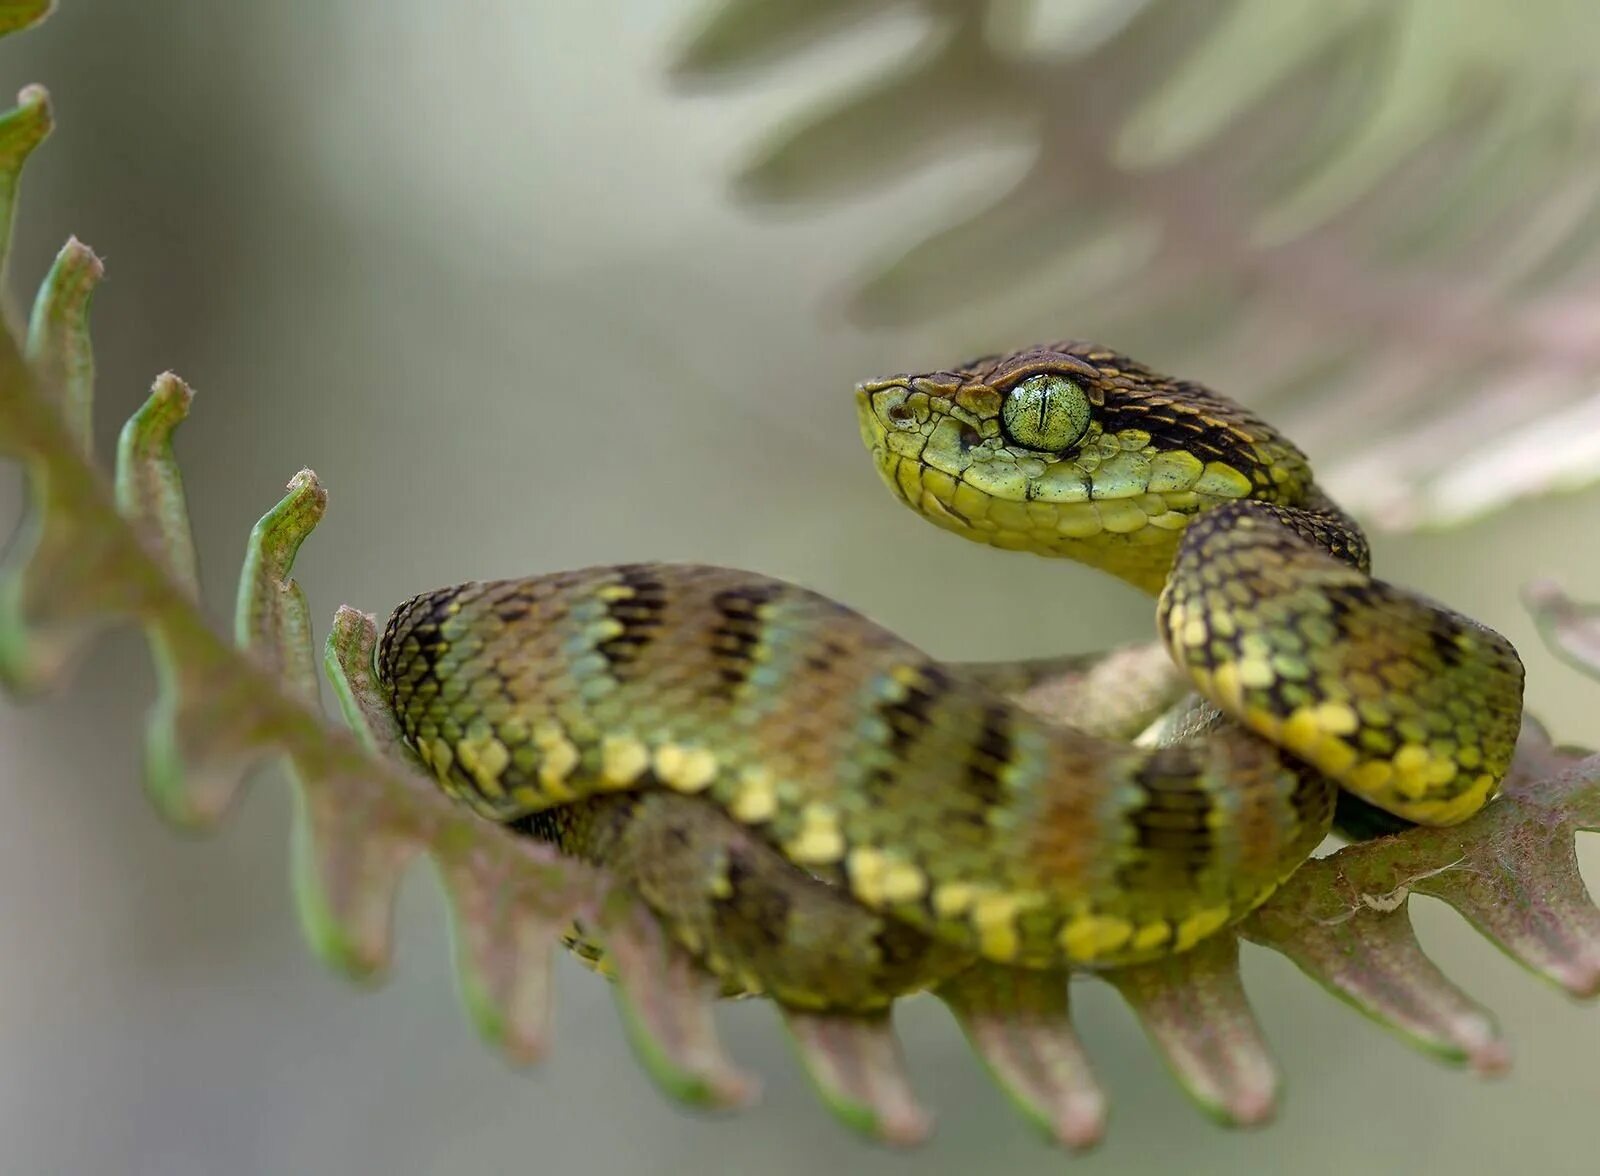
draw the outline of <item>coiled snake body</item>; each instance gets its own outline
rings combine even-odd
[[[1506,640],[1462,616],[1370,577],[1364,536],[1318,489],[1301,451],[1235,403],[1090,344],[1064,343],[861,385],[856,394],[863,439],[895,495],[937,525],[995,546],[1072,557],[1160,595],[1158,622],[1169,663],[1126,652],[1118,660],[971,666],[941,663],[839,603],[747,572],[682,565],[632,565],[453,587],[412,598],[392,614],[378,652],[378,673],[407,739],[453,797],[609,869],[651,905],[671,933],[734,991],[765,991],[793,1006],[868,1009],[983,960],[1033,968],[1122,964],[1185,949],[1253,909],[1308,856],[1330,827],[1337,787],[1406,820],[1447,825],[1485,805],[1507,770],[1520,719],[1522,665]],[[1130,743],[1151,714],[1174,701],[1165,721]],[[1184,684],[1205,701],[1176,701]]]

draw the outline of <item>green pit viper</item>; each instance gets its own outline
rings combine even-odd
[[[923,518],[980,543],[1079,560],[1158,596],[1159,656],[1132,649],[1105,658],[974,665],[942,663],[837,602],[753,573],[685,564],[616,566],[444,588],[406,601],[390,617],[377,654],[379,680],[407,741],[450,794],[482,814],[604,867],[652,908],[670,934],[731,992],[763,992],[792,1007],[869,1010],[984,961],[1027,968],[1106,967],[1183,951],[1250,912],[1305,860],[1331,828],[1339,788],[1409,823],[1458,823],[1488,803],[1508,768],[1520,722],[1523,667],[1508,641],[1471,620],[1370,576],[1364,535],[1317,487],[1304,454],[1251,412],[1196,384],[1169,379],[1096,345],[1066,342],[857,387],[861,434],[886,485]]]

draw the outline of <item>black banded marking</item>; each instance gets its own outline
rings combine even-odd
[[[418,714],[418,705],[436,697],[442,688],[435,669],[439,657],[449,646],[441,633],[461,595],[477,585],[465,584],[417,595],[396,608],[384,629],[375,658],[379,684],[396,716],[404,742],[415,751],[419,739],[433,727],[429,719]]]
[[[710,599],[719,619],[712,630],[712,652],[724,695],[730,697],[745,683],[758,660],[758,652],[764,641],[766,625],[763,610],[782,594],[782,588],[775,584],[766,583],[740,586],[719,591]]]
[[[1125,814],[1139,850],[1157,853],[1178,865],[1186,877],[1199,876],[1212,862],[1215,849],[1210,818],[1215,803],[1211,796],[1196,786],[1201,771],[1191,748],[1176,746],[1157,750],[1140,768],[1133,781],[1144,791],[1145,801]]]
[[[939,702],[952,688],[952,682],[947,672],[935,663],[927,662],[910,668],[913,672],[900,697],[887,700],[878,706],[877,713],[890,730],[888,748],[897,758],[904,760],[917,740],[930,725],[933,712]]]
[[[617,579],[612,586],[628,590],[607,601],[606,616],[620,627],[620,632],[598,643],[596,649],[606,660],[613,677],[626,677],[642,652],[656,637],[662,625],[667,599],[667,590],[656,569],[645,565],[631,565],[617,569]]]
[[[1315,769],[1286,760],[1283,768],[1293,776],[1293,786],[1289,798],[1290,807],[1300,829],[1325,828],[1334,809],[1336,798],[1343,790],[1332,787]]]
[[[380,640],[377,661],[381,679],[391,682],[398,681],[410,657],[430,649],[437,640],[440,626],[449,615],[449,606],[460,592],[460,587],[441,589],[416,596],[398,606],[391,615]]]
[[[789,936],[788,927],[793,905],[790,894],[780,885],[774,885],[769,871],[744,848],[732,847],[725,852],[722,871],[723,891],[705,895],[713,919],[722,937],[752,937],[773,946],[782,945]]]
[[[532,612],[532,603],[520,594],[511,596],[494,604],[492,612],[502,623],[509,625],[525,620]]]
[[[1005,800],[1004,774],[1015,752],[1015,746],[1010,708],[997,702],[985,707],[980,723],[978,734],[967,762],[967,782],[974,798],[985,812],[1000,806]]]
[[[818,641],[817,646],[806,653],[804,657],[804,664],[807,670],[820,674],[831,673],[841,660],[849,656],[850,651],[842,642],[831,636],[825,636]]]
[[[1135,429],[1149,434],[1157,449],[1177,448],[1192,453],[1206,462],[1217,462],[1231,467],[1260,484],[1265,471],[1263,458],[1253,443],[1228,430],[1217,428],[1214,420],[1182,413],[1167,405],[1152,401],[1110,399],[1101,417],[1105,432],[1114,435],[1126,430]]]
[[[549,808],[528,813],[506,823],[507,828],[523,836],[554,845],[562,846],[570,815],[561,808]]]
[[[909,925],[894,919],[885,918],[873,938],[873,945],[879,954],[881,967],[891,976],[923,967],[933,948],[930,939]]]

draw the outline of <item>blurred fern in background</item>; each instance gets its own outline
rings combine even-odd
[[[851,311],[862,323],[903,324],[943,318],[987,347],[1066,335],[1101,340],[1257,404],[1322,462],[1322,480],[1338,498],[1382,527],[1405,529],[1455,522],[1530,495],[1600,477],[1600,174],[1593,165],[1600,134],[1592,7],[1570,0],[1081,0],[1075,4],[1005,0],[732,0],[717,7],[680,55],[676,75],[690,85],[726,84],[869,19],[911,12],[923,27],[918,46],[771,136],[737,178],[740,193],[763,204],[840,199],[896,183],[925,163],[969,156],[985,141],[1024,142],[1032,155],[1021,171],[977,157],[984,196],[925,238],[888,243],[885,257],[841,263]]]
[[[920,608],[952,643],[993,634],[946,624],[949,598],[999,587],[1026,641],[1063,619],[1098,641],[1117,597],[1005,564],[938,546],[936,589],[914,555],[886,561],[844,402],[848,380],[894,347],[940,364],[970,352],[1066,335],[1099,338],[1259,407],[1311,452],[1330,487],[1370,523],[1398,532],[1452,524],[1600,473],[1597,13],[1575,0],[726,0],[680,31],[674,80],[713,98],[657,100],[670,15],[559,6],[324,5],[308,0],[233,8],[67,4],[56,66],[76,172],[29,164],[47,210],[108,248],[118,280],[100,300],[103,401],[129,393],[131,338],[215,384],[185,435],[198,530],[228,537],[277,466],[313,454],[340,494],[305,575],[377,606],[447,578],[637,557],[705,558],[778,570],[914,624]],[[86,705],[8,727],[15,806],[1,863],[8,910],[9,1108],[21,1170],[73,1170],[80,1154],[165,1172],[191,1146],[201,1171],[250,1153],[268,1170],[373,1165],[508,1163],[748,1166],[797,1171],[880,1159],[818,1133],[804,1111],[709,1128],[670,1117],[615,1076],[612,1013],[597,980],[564,986],[561,1070],[533,1090],[463,1069],[438,1001],[362,1001],[356,1016],[314,983],[297,1002],[270,915],[247,905],[281,873],[280,821],[183,851],[120,805],[139,756],[123,736],[146,695],[126,655]],[[19,688],[55,684],[111,621],[148,631],[159,671],[145,764],[156,808],[184,827],[220,820],[251,764],[290,763],[296,897],[311,946],[335,969],[370,979],[390,960],[394,903],[411,860],[432,857],[453,919],[458,987],[476,1027],[513,1062],[545,1047],[552,945],[575,917],[614,953],[624,1033],[667,1094],[726,1107],[754,1088],[719,1048],[703,979],[610,880],[471,819],[410,770],[363,699],[370,621],[341,610],[326,664],[357,739],[318,713],[308,607],[288,571],[327,497],[307,473],[252,534],[232,644],[196,598],[216,543],[193,543],[171,442],[191,392],[165,374],[123,435],[116,486],[93,467],[87,306],[101,263],[74,239],[53,264],[28,327],[0,341],[0,444],[27,469],[30,516],[2,571],[0,664]],[[1506,798],[1473,824],[1351,848],[1312,865],[1240,929],[1424,1052],[1487,1074],[1510,1060],[1497,1022],[1456,984],[1464,935],[1430,959],[1412,930],[1410,895],[1438,896],[1527,969],[1577,997],[1600,988],[1600,916],[1585,895],[1571,834],[1595,826],[1600,761],[1529,726]],[[1289,1061],[1317,1097],[1300,1104],[1298,1131],[1243,1143],[1264,1166],[1346,1154],[1568,1157],[1587,1129],[1588,1051],[1492,1097],[1518,1132],[1489,1130],[1486,1096],[1412,1073],[1386,1040],[1364,1061],[1342,1023]],[[1013,987],[984,975],[941,992],[993,1077],[1036,1123],[1070,1146],[1096,1141],[1107,1109],[1090,1053],[1146,1145],[1182,1138],[1097,986],[1073,986],[1079,1044],[1062,983]],[[1258,1123],[1275,1112],[1279,1077],[1243,988],[1231,932],[1185,958],[1107,976],[1194,1102],[1223,1122]],[[789,1015],[803,1070],[841,1119],[880,1138],[911,1142],[928,1129],[914,1085],[980,1117],[924,1164],[1015,1158],[970,1065],[903,1065],[889,1021]],[[788,123],[751,136],[728,213],[709,180],[745,95],[805,93]],[[1554,650],[1600,675],[1600,613],[1543,584],[1527,597]],[[31,87],[0,129],[0,224],[9,224],[20,164],[50,127],[44,92]],[[1563,1023],[1483,969],[1468,987],[1546,1028]],[[1275,1033],[1316,1023],[1309,989],[1285,968]],[[1195,1171],[1238,1167],[1215,1132],[1183,1153]],[[863,228],[851,205],[895,202],[920,183],[923,202]],[[0,32],[43,18],[47,0],[0,0]],[[1385,1081],[1409,1098],[1370,1139],[1346,1123],[1386,1111]],[[1540,687],[1590,714],[1585,681],[1545,675]],[[812,292],[819,274],[841,292],[846,326]],[[1249,977],[1270,1024],[1277,972]],[[140,1136],[132,1145],[104,1125],[120,1111]],[[835,416],[794,404],[828,388]],[[754,210],[782,213],[782,230],[760,235]]]

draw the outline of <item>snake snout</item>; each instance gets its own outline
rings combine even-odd
[[[870,449],[881,445],[885,434],[905,427],[911,418],[906,402],[909,390],[906,382],[898,377],[886,380],[867,382],[857,385],[856,392],[857,412],[864,438]]]

